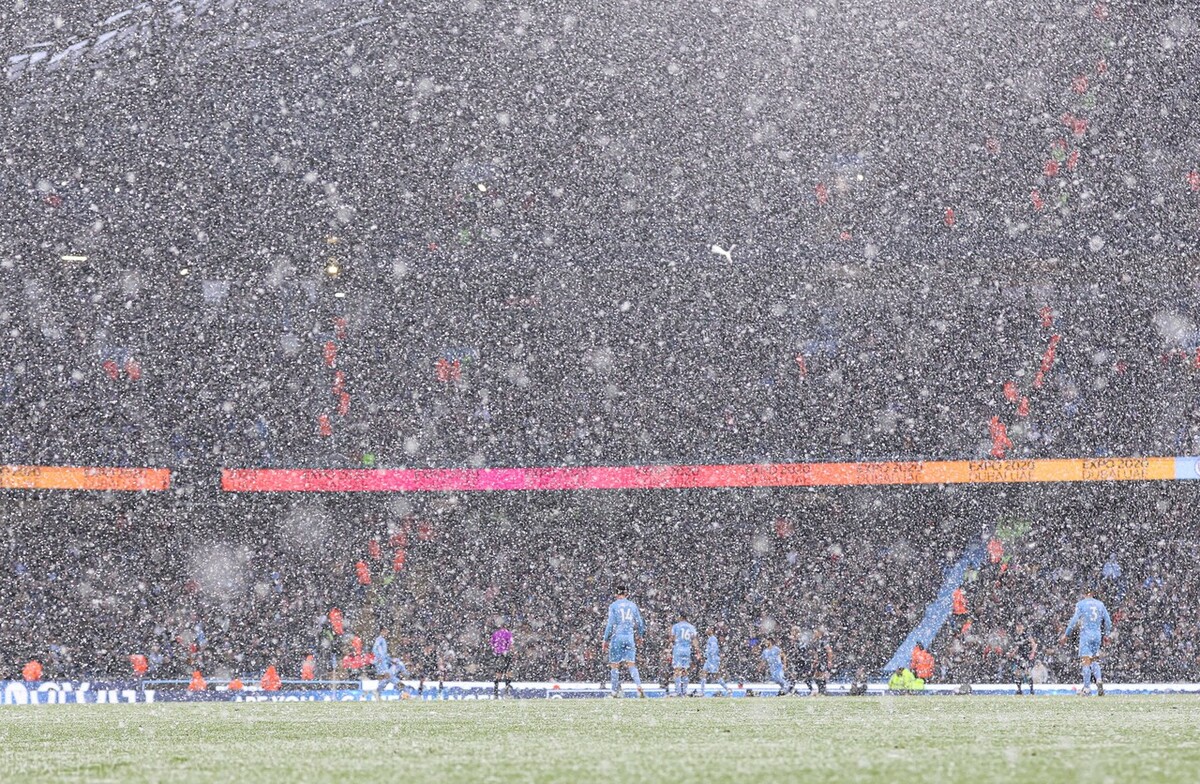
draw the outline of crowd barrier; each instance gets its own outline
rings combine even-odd
[[[446,682],[441,685],[427,684],[422,694],[410,683],[401,690],[369,681],[341,683],[311,682],[302,688],[291,682],[278,691],[265,691],[255,686],[231,692],[223,684],[201,691],[189,691],[179,682],[147,681],[141,684],[130,681],[49,681],[30,684],[22,681],[0,681],[0,705],[116,704],[182,702],[335,702],[492,700],[494,685],[490,682]],[[596,699],[610,697],[609,690],[597,683],[515,682],[507,699]],[[1130,695],[1200,694],[1200,684],[1190,683],[1106,683],[1106,693],[1113,696]],[[958,696],[963,688],[958,684],[930,684],[922,691],[898,695],[888,690],[885,682],[868,683],[866,696]],[[774,683],[740,683],[732,686],[733,698],[752,696],[777,697],[779,689]],[[1045,696],[1068,696],[1077,694],[1078,684],[1041,684],[1036,687],[1038,694]],[[1009,684],[971,684],[971,695],[1011,695],[1015,688]],[[829,696],[842,697],[850,694],[850,684],[833,682],[828,688]],[[665,698],[668,694],[659,684],[646,684],[645,692],[648,698]],[[636,692],[625,683],[622,696],[636,698]],[[704,696],[713,697],[721,690],[710,684]],[[698,696],[698,685],[692,682],[690,692]]]

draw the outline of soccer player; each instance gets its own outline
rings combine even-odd
[[[705,658],[700,677],[700,695],[704,696],[708,678],[711,676],[725,692],[725,696],[730,696],[732,692],[721,675],[720,658],[720,646],[715,625],[708,625],[708,635],[705,646]]]
[[[1036,661],[1038,646],[1036,638],[1031,634],[1027,632],[1023,624],[1018,622],[1011,637],[1011,643],[1008,655],[1011,670],[1016,686],[1016,695],[1023,695],[1022,685],[1028,683],[1030,696],[1034,694],[1034,687],[1032,679],[1032,669]]]
[[[784,673],[784,667],[786,663],[786,657],[772,638],[766,638],[761,656],[769,673],[770,680],[778,684],[781,689],[776,696],[784,696],[792,691],[792,686],[787,680]]]
[[[494,700],[499,698],[499,682],[504,679],[507,695],[512,693],[511,677],[513,636],[511,631],[502,625],[491,634],[490,645],[493,652],[493,667],[495,676],[493,696]]]
[[[1090,695],[1090,679],[1096,682],[1098,696],[1104,696],[1104,690],[1100,665],[1098,659],[1103,637],[1112,631],[1112,619],[1104,603],[1095,598],[1091,589],[1084,591],[1084,597],[1077,604],[1068,626],[1059,639],[1059,645],[1064,644],[1075,627],[1079,625],[1079,651],[1083,684],[1080,695]]]
[[[640,697],[645,697],[636,663],[636,642],[645,635],[645,626],[638,607],[627,598],[628,591],[623,585],[616,589],[615,600],[610,604],[604,635],[603,649],[607,652],[610,666],[610,679],[611,689],[614,697],[620,697],[619,671],[622,664],[626,667]]]
[[[833,649],[826,636],[826,631],[824,627],[819,627],[814,630],[809,648],[811,655],[809,666],[809,676],[816,685],[816,695],[825,695],[827,684],[833,668]],[[811,694],[812,686],[808,686]]]
[[[671,633],[673,639],[672,662],[676,695],[680,697],[687,696],[688,686],[688,673],[693,655],[693,641],[697,635],[697,630],[688,620],[685,612],[680,612],[678,616],[679,620],[672,626]]]
[[[395,689],[401,687],[398,675],[408,675],[407,669],[400,659],[389,656],[387,637],[390,630],[386,627],[382,627],[376,639],[372,649],[374,664],[377,676],[387,679]]]
[[[672,684],[674,675],[673,660],[674,639],[672,635],[668,635],[659,655],[659,662],[662,674],[661,683],[663,691],[665,696],[670,697],[672,690]]]
[[[799,627],[792,627],[789,639],[794,654],[792,660],[800,663],[801,672],[797,677],[796,687],[798,688],[801,674],[807,689],[811,693],[814,687],[813,680],[813,666],[814,656],[811,650],[813,639],[811,634],[802,633]]]

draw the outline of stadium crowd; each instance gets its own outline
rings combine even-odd
[[[1096,585],[1113,608],[1116,629],[1106,668],[1115,681],[1191,680],[1198,677],[1197,624],[1185,598],[1195,586],[1178,554],[1195,545],[1185,530],[1189,494],[1122,488],[1085,492],[1081,508],[1040,489],[1009,491],[862,488],[825,492],[740,491],[706,499],[698,491],[437,497],[413,506],[409,501],[222,499],[200,506],[151,497],[97,502],[80,495],[22,498],[4,507],[7,531],[0,598],[10,610],[0,621],[0,674],[15,679],[30,659],[43,663],[46,678],[126,678],[134,654],[147,656],[150,678],[184,680],[197,669],[212,681],[254,677],[273,665],[284,679],[371,676],[367,653],[380,628],[390,628],[390,647],[417,678],[490,680],[487,636],[502,624],[515,632],[515,677],[530,680],[601,680],[605,672],[599,637],[614,584],[627,579],[650,627],[639,656],[647,679],[667,675],[669,627],[681,609],[702,629],[717,628],[728,677],[756,680],[761,640],[774,636],[790,658],[789,673],[804,680],[813,632],[821,628],[833,649],[835,681],[879,672],[941,587],[942,572],[982,538],[1004,536],[1002,550],[964,581],[969,614],[953,616],[931,647],[938,682],[1005,682],[1013,625],[1022,621],[1040,642],[1044,677],[1070,676],[1073,652],[1054,645],[1083,586]],[[1093,511],[1115,501],[1142,512],[1097,527]]]
[[[1105,665],[1118,679],[1139,682],[1191,682],[1200,677],[1200,635],[1192,596],[1198,587],[1195,576],[1183,564],[1198,542],[1190,527],[1190,500],[1169,494],[1144,493],[1135,504],[1122,504],[1118,515],[1107,514],[1109,494],[1083,491],[1067,499],[1051,500],[1045,513],[1054,524],[1033,525],[991,552],[982,568],[969,574],[964,589],[967,606],[956,613],[937,640],[933,651],[940,664],[938,678],[950,682],[1003,682],[1010,677],[1019,623],[1039,643],[1043,678],[1073,679],[1076,657],[1072,643],[1060,648],[1056,641],[1075,602],[1088,587],[1111,609],[1115,629],[1105,649]]]
[[[897,79],[896,48],[849,13],[791,17],[754,58],[701,42],[777,28],[776,9],[746,5],[694,22],[695,42],[658,48],[657,9],[628,20],[614,6],[583,20],[556,7],[477,13],[476,4],[401,17],[346,3],[248,6],[178,3],[173,16],[137,9],[127,38],[54,60],[85,21],[67,13],[42,56],[9,55],[0,128],[10,142],[0,163],[0,330],[0,464],[168,466],[177,473],[170,495],[135,497],[4,493],[0,671],[13,678],[34,658],[49,677],[124,676],[138,654],[155,678],[252,676],[273,665],[287,677],[359,673],[373,635],[393,629],[393,650],[429,677],[474,677],[485,671],[487,634],[500,622],[514,629],[518,678],[599,679],[602,615],[616,581],[628,579],[652,626],[643,661],[656,662],[678,609],[722,631],[731,676],[752,678],[762,637],[779,636],[797,668],[814,630],[825,628],[839,677],[878,669],[918,620],[949,565],[1017,519],[1028,521],[962,586],[969,605],[930,643],[938,680],[1002,679],[1013,624],[1027,620],[1055,673],[1070,656],[1050,644],[1080,588],[1095,581],[1116,610],[1114,678],[1195,679],[1194,581],[1186,572],[1188,490],[936,488],[344,498],[226,497],[213,484],[220,467],[468,467],[1169,455],[1200,452],[1200,333],[1194,265],[1200,179],[1184,117],[1198,95],[1186,64],[1197,30],[1149,7],[1094,5],[1004,21],[983,13],[945,19],[918,49],[940,79],[828,84],[815,71]],[[907,12],[877,7],[879,29],[894,29]],[[311,34],[262,47],[300,19]],[[712,94],[746,96],[737,106],[711,107]],[[883,95],[906,96],[903,112],[877,103]],[[40,28],[22,4],[22,36]],[[858,53],[820,49],[840,36]],[[719,80],[671,80],[690,69]],[[1092,499],[1087,516],[1063,499]],[[968,39],[980,62],[955,54]],[[980,31],[1023,32],[1002,42]],[[931,134],[928,117],[953,117]]]
[[[419,291],[333,309],[292,279],[268,291],[231,291],[194,281],[165,291],[132,275],[114,281],[85,266],[32,277],[1,273],[0,320],[8,326],[15,351],[0,369],[0,413],[6,424],[0,460],[15,464],[71,463],[216,468],[229,466],[414,467],[971,458],[1181,454],[1200,448],[1196,313],[1185,297],[1154,297],[1137,285],[1100,291],[1050,285],[950,284],[928,293],[832,288],[821,303],[776,291],[765,274],[743,273],[736,286],[747,298],[712,298],[715,276],[611,268],[586,275],[554,270],[519,284],[494,271],[473,279],[480,291],[452,305],[458,281],[431,271]]]
[[[942,80],[856,86],[828,84],[803,63],[835,36],[856,41],[859,60],[842,51],[824,53],[857,73],[894,74],[895,48],[868,37],[854,15],[821,11],[785,22],[796,34],[761,42],[773,55],[750,63],[723,46],[656,51],[651,16],[614,22],[621,9],[593,9],[594,25],[557,7],[531,11],[454,9],[399,17],[343,2],[265,10],[190,1],[163,15],[143,6],[118,14],[13,12],[12,29],[45,47],[40,65],[13,50],[8,77],[15,99],[0,108],[0,124],[12,143],[0,165],[0,322],[10,341],[0,372],[4,462],[195,466],[511,465],[1173,453],[1196,442],[1194,255],[1200,181],[1177,107],[1194,104],[1196,85],[1182,64],[1197,28],[1136,5],[1048,10],[1054,25],[982,14],[940,19],[947,36],[922,45],[942,55]],[[698,36],[744,35],[775,9],[730,9],[694,22]],[[887,130],[830,133],[881,115],[874,96],[903,87],[907,111],[887,113]],[[721,90],[679,96],[660,72],[720,74]],[[707,103],[713,92],[747,95],[738,123],[718,121]],[[307,32],[270,53],[249,41],[276,38],[295,24]],[[952,52],[965,39],[984,61],[969,66]],[[975,27],[1027,34],[995,45]],[[880,25],[904,22],[905,11],[878,8]],[[931,137],[926,116],[958,117]],[[75,56],[53,59],[73,42],[91,42]],[[938,85],[964,84],[979,105]],[[121,27],[100,51],[106,23]]]

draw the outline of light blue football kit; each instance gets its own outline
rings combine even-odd
[[[633,602],[627,599],[618,599],[610,604],[606,626],[604,632],[604,640],[609,646],[609,662],[612,667],[610,675],[613,693],[619,693],[619,668],[614,665],[626,664],[636,687],[640,690],[640,675],[635,664],[636,656],[635,631],[637,636],[644,636],[645,626],[639,610]]]
[[[700,692],[703,697],[709,675],[717,675],[717,682],[728,695],[731,691],[724,680],[720,675],[720,650],[718,638],[714,635],[709,635],[705,644],[705,660],[701,671],[700,684]]]
[[[761,655],[763,659],[767,664],[771,680],[779,685],[782,693],[790,690],[790,684],[787,680],[783,671],[782,656],[780,648],[775,644],[763,650]]]
[[[401,660],[390,656],[386,639],[382,635],[376,638],[372,649],[374,666],[378,676],[387,679],[394,687],[399,685],[397,674],[407,675],[408,671]]]
[[[1081,669],[1084,693],[1089,692],[1091,680],[1098,684],[1102,683],[1101,666],[1095,659],[1099,654],[1103,637],[1111,632],[1113,623],[1110,614],[1103,602],[1091,597],[1086,597],[1078,602],[1064,635],[1069,635],[1078,625],[1079,629],[1079,657],[1094,659],[1090,664],[1081,664]]]
[[[673,625],[672,630],[673,642],[672,655],[672,665],[675,670],[683,670],[683,675],[675,675],[675,688],[678,696],[686,696],[688,685],[687,671],[690,666],[693,652],[692,647],[693,641],[697,635],[697,631],[693,625],[685,621],[680,621]]]

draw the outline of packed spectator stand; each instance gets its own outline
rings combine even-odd
[[[429,677],[481,675],[488,629],[502,617],[516,632],[518,678],[599,679],[602,611],[616,580],[629,579],[659,638],[678,607],[722,629],[731,675],[753,676],[756,640],[771,632],[800,645],[815,627],[828,628],[840,678],[878,669],[920,617],[946,567],[1013,518],[1029,522],[1003,555],[968,576],[969,620],[956,616],[931,644],[940,680],[1004,679],[1005,636],[1024,618],[1045,646],[1047,668],[1062,673],[1069,653],[1050,649],[1080,589],[1096,583],[1118,616],[1113,678],[1195,680],[1194,582],[1176,554],[1190,552],[1189,488],[889,488],[342,497],[226,496],[215,483],[221,467],[484,467],[1181,455],[1200,453],[1200,336],[1195,267],[1200,181],[1183,110],[1195,103],[1194,29],[1135,7],[1061,13],[1055,28],[1028,19],[1032,71],[1013,71],[1013,47],[980,48],[990,71],[1015,76],[979,85],[950,57],[940,72],[981,104],[930,135],[922,124],[962,98],[930,84],[900,84],[911,111],[887,113],[874,131],[853,121],[880,90],[831,89],[799,65],[780,74],[698,42],[756,25],[752,8],[697,24],[697,41],[658,52],[636,25],[592,25],[549,11],[514,11],[500,47],[478,46],[495,21],[450,7],[424,18],[389,16],[387,3],[329,4],[321,19],[189,1],[179,16],[71,18],[40,59],[10,55],[0,124],[11,144],[0,164],[0,329],[0,464],[171,467],[173,490],[163,495],[2,492],[0,675],[15,678],[29,659],[44,661],[46,677],[124,676],[138,653],[157,677],[256,677],[272,664],[292,678],[311,654],[322,678],[355,674],[356,645],[390,624],[398,652]],[[692,67],[725,74],[738,101],[722,119],[657,77],[628,92],[630,81]],[[859,19],[823,17],[778,40],[780,62]],[[287,48],[276,34],[286,22],[309,24],[311,35]],[[452,39],[453,57],[427,58],[420,41]],[[870,69],[893,50],[862,46],[856,67]],[[981,40],[982,15],[945,35]],[[1171,36],[1171,48],[1125,32],[1141,28]],[[34,37],[40,20],[24,17],[10,30]],[[241,23],[243,46],[215,33]],[[769,76],[781,85],[766,94],[749,89]]]

